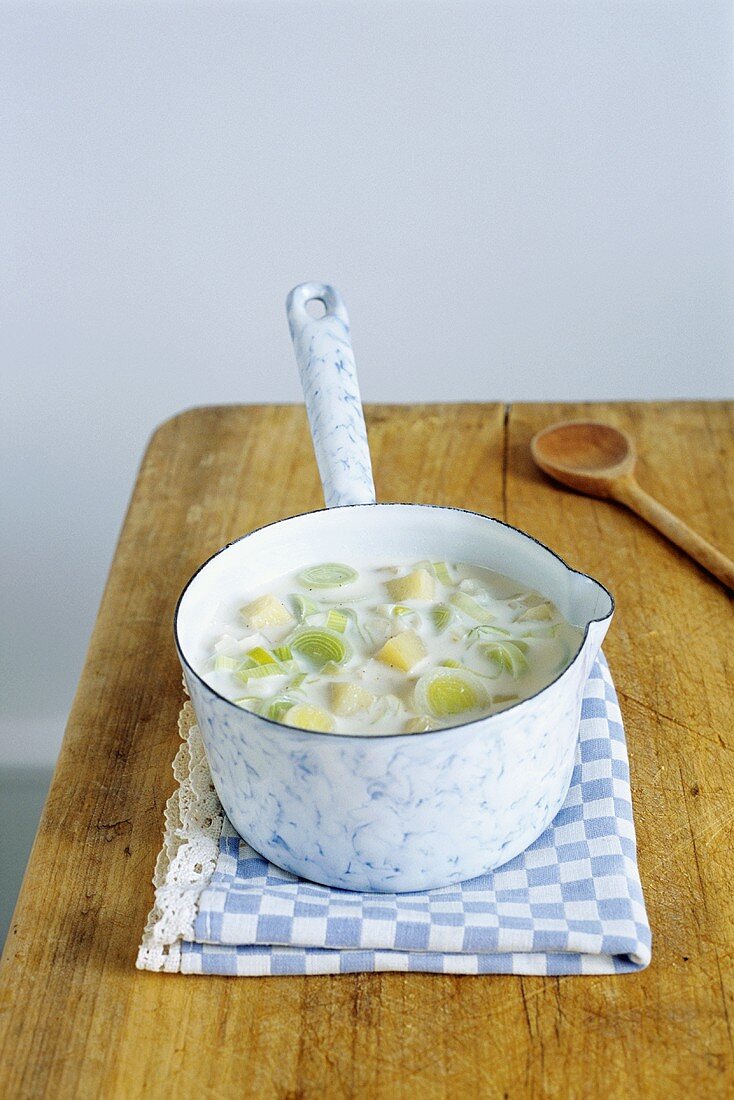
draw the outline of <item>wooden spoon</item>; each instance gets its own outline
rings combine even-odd
[[[587,495],[616,500],[634,511],[730,588],[734,590],[734,563],[643,490],[634,477],[636,454],[632,439],[624,432],[606,424],[592,421],[570,421],[554,425],[536,434],[530,443],[533,460],[542,470],[557,481]]]

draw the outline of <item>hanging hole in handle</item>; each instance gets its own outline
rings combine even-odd
[[[305,308],[307,312],[312,319],[320,319],[325,316],[327,310],[326,303],[320,298],[313,298],[306,301]]]

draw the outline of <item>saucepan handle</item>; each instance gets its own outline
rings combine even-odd
[[[286,306],[289,325],[299,369],[304,398],[326,505],[328,508],[375,502],[375,494],[367,436],[349,330],[349,319],[342,297],[334,287],[317,283],[303,283],[294,288],[288,296]],[[326,312],[320,317],[311,316],[306,307],[311,301],[322,303]]]

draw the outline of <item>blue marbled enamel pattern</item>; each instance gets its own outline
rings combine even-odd
[[[252,847],[275,864],[306,879],[349,890],[399,892],[423,890],[455,883],[485,873],[514,857],[540,836],[563,804],[570,782],[578,733],[583,689],[607,623],[592,623],[583,649],[564,675],[537,696],[503,713],[462,726],[427,734],[359,738],[300,731],[268,722],[217,697],[201,681],[187,673],[187,682],[199,723],[217,792],[228,818]]]
[[[316,283],[305,283],[294,288],[288,296],[286,307],[289,325],[297,360],[313,441],[327,508],[375,501],[375,494],[366,431],[349,331],[349,319],[343,299],[333,287]],[[327,311],[322,318],[315,319],[309,315],[305,305],[312,300],[322,301]]]

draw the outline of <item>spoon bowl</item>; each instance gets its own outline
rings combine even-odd
[[[635,467],[636,455],[633,441],[626,433],[610,425],[592,421],[570,421],[554,425],[536,434],[531,443],[532,456],[537,465],[550,476],[574,489],[592,495],[608,497],[615,495],[610,490],[609,481],[630,475]]]

